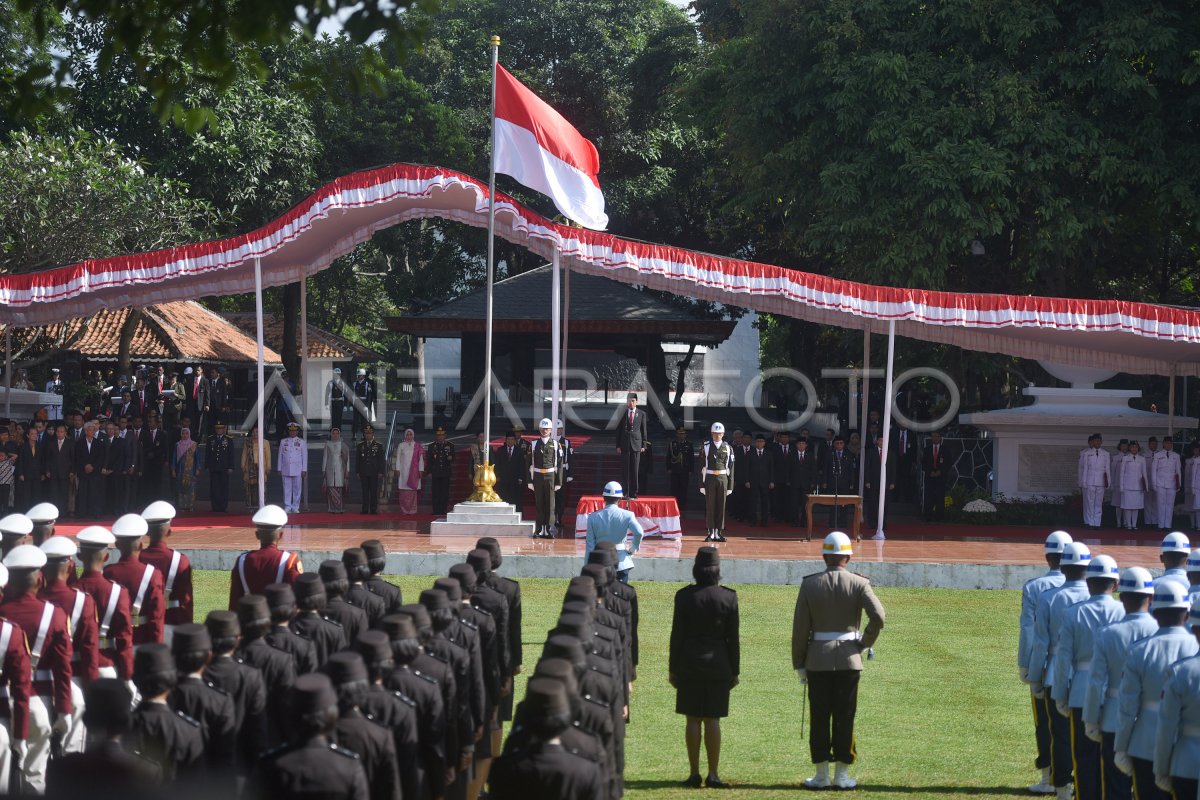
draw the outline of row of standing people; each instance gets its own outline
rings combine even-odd
[[[1173,528],[1176,503],[1182,499],[1191,530],[1200,530],[1200,450],[1200,443],[1193,443],[1190,458],[1183,460],[1175,450],[1173,436],[1164,436],[1161,442],[1154,436],[1149,437],[1145,454],[1137,440],[1121,439],[1114,453],[1103,450],[1103,438],[1097,433],[1089,437],[1088,446],[1079,455],[1078,482],[1083,500],[1084,525],[1095,530],[1102,526],[1104,495],[1109,492],[1117,529],[1138,530],[1140,520],[1147,527],[1167,532]]]

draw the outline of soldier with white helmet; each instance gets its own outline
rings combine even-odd
[[[627,584],[629,580],[629,574],[633,567],[632,555],[636,553],[640,547],[644,532],[634,513],[618,506],[624,494],[619,482],[611,481],[604,486],[603,493],[605,508],[587,515],[587,526],[584,564],[588,564],[588,558],[601,542],[613,542],[618,560],[617,576],[620,581]],[[632,534],[632,544],[628,540]]]
[[[24,514],[12,513],[0,519],[0,557],[6,555],[15,547],[26,543],[33,530],[33,524],[29,517]]]
[[[148,545],[140,552],[139,559],[142,563],[151,565],[163,576],[165,609],[164,620],[164,643],[171,644],[175,627],[194,622],[194,603],[192,569],[189,559],[183,553],[168,546],[167,541],[171,535],[171,524],[176,515],[175,507],[165,501],[154,501],[140,514],[147,524]]]
[[[148,524],[140,515],[130,513],[118,518],[114,523],[112,529],[121,558],[117,563],[106,565],[103,576],[124,587],[129,594],[134,646],[162,642],[164,636],[165,614],[165,580],[162,572],[151,565],[142,562],[139,557],[146,544]]]
[[[1190,542],[1185,533],[1175,531],[1167,534],[1162,541],[1160,553],[1160,560],[1164,567],[1163,577],[1173,577],[1182,582],[1188,584],[1186,565],[1191,552]]]
[[[1155,588],[1150,571],[1140,567],[1129,567],[1122,574],[1117,587],[1125,615],[1122,619],[1101,629],[1095,634],[1092,661],[1082,715],[1085,735],[1093,741],[1100,743],[1104,786],[1102,796],[1108,800],[1132,800],[1132,785],[1128,776],[1118,770],[1114,763],[1115,751],[1114,747],[1118,716],[1118,693],[1126,658],[1132,643],[1153,634],[1159,626],[1148,611]]]
[[[85,732],[81,714],[84,703],[84,687],[99,677],[98,625],[95,603],[87,593],[69,586],[66,578],[69,571],[73,571],[73,559],[78,551],[76,544],[67,536],[54,536],[42,543],[39,548],[46,556],[42,586],[37,595],[38,599],[52,603],[66,615],[69,622],[73,648],[72,669],[72,697],[76,710],[71,719],[71,726],[63,742],[63,752],[84,752]]]
[[[863,667],[861,654],[874,644],[884,624],[884,608],[874,594],[867,579],[845,569],[852,554],[851,540],[843,533],[835,530],[825,538],[821,548],[826,570],[805,577],[801,584],[794,614],[792,637],[792,661],[801,683],[805,684],[812,713],[809,731],[811,760],[816,766],[816,774],[805,782],[806,788],[819,789],[833,786],[840,789],[852,789],[858,784],[847,772],[856,757],[853,730],[859,680]],[[863,613],[869,618],[866,629],[859,631]],[[829,763],[832,759],[836,765],[833,778],[829,777]]]
[[[535,440],[531,452],[528,483],[534,494],[536,510],[536,522],[533,537],[550,539],[554,536],[550,531],[555,519],[554,501],[556,492],[562,483],[564,460],[560,444],[553,436],[553,426],[550,419],[544,418],[539,423],[540,438]]]
[[[1044,554],[1049,569],[1047,573],[1026,581],[1022,589],[1021,611],[1019,621],[1018,665],[1020,678],[1027,683],[1029,658],[1033,636],[1034,616],[1039,596],[1044,591],[1062,585],[1065,579],[1058,566],[1064,547],[1073,540],[1068,532],[1057,530],[1048,535],[1044,547]],[[1032,793],[1054,793],[1050,772],[1051,756],[1051,745],[1049,723],[1045,704],[1034,698],[1033,703],[1037,753],[1034,766],[1041,771],[1041,781],[1028,787]]]
[[[1072,757],[1070,743],[1070,719],[1058,711],[1049,697],[1057,679],[1053,666],[1066,609],[1088,598],[1088,588],[1085,581],[1087,563],[1091,560],[1090,550],[1083,543],[1071,542],[1065,546],[1059,562],[1065,579],[1062,585],[1048,589],[1039,596],[1035,614],[1033,639],[1031,645],[1027,678],[1031,685],[1035,699],[1042,703],[1050,723],[1051,737],[1051,779],[1057,795],[1066,797],[1072,786]]]
[[[108,549],[115,544],[115,538],[109,530],[99,526],[89,526],[76,535],[82,572],[75,587],[92,597],[98,622],[99,677],[118,678],[132,686],[134,662],[133,654],[131,602],[129,592],[120,584],[108,579],[103,573],[108,557]]]
[[[733,447],[723,441],[725,427],[719,422],[713,422],[710,429],[711,439],[702,445],[700,455],[700,491],[706,498],[706,524],[708,533],[704,541],[726,542],[724,534],[726,511],[726,498],[732,491],[732,477],[735,459]]]
[[[1091,559],[1086,568],[1086,583],[1090,598],[1064,609],[1054,666],[1055,682],[1050,694],[1059,713],[1070,719],[1070,734],[1077,795],[1085,800],[1101,798],[1102,782],[1100,743],[1085,736],[1082,714],[1093,662],[1095,636],[1102,628],[1123,618],[1125,609],[1112,598],[1119,581],[1119,567],[1112,557],[1101,554]]]
[[[1200,656],[1194,656],[1176,663],[1171,669],[1163,691],[1155,743],[1153,766],[1155,781],[1159,788],[1170,790],[1176,798],[1194,798],[1200,790]],[[1193,599],[1188,622],[1194,636],[1200,636],[1200,602]]]
[[[1185,626],[1190,612],[1186,585],[1177,580],[1161,578],[1155,581],[1151,611],[1160,627],[1154,634],[1133,644],[1128,655],[1119,691],[1118,723],[1114,744],[1114,765],[1133,778],[1135,796],[1140,800],[1171,800],[1171,794],[1156,783],[1154,767],[1155,743],[1159,722],[1162,695],[1173,665],[1180,660],[1196,655],[1200,647]]]

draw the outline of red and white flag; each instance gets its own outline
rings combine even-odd
[[[509,175],[524,185],[548,196],[563,215],[588,229],[604,230],[608,223],[604,199],[598,182],[599,158],[595,145],[585,138],[560,114],[521,83],[501,66],[497,65],[495,113],[495,171]]]

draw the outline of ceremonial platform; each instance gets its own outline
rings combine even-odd
[[[1048,531],[1007,526],[974,526],[899,520],[891,526],[888,541],[864,540],[856,545],[851,567],[881,586],[968,589],[1019,589],[1024,581],[1045,571],[1041,542]],[[315,571],[322,559],[339,558],[342,550],[370,538],[379,538],[388,550],[388,574],[443,575],[474,546],[475,536],[429,534],[430,515],[404,517],[314,513],[293,515],[280,546],[302,555],[306,571]],[[804,576],[821,569],[820,539],[827,531],[815,528],[812,542],[803,542],[803,529],[776,525],[766,528],[735,527],[727,531],[729,542],[718,545],[723,555],[723,581],[729,584],[797,584]],[[197,569],[230,570],[237,554],[257,546],[247,513],[185,516],[176,520],[170,544],[186,552]],[[581,538],[542,540],[512,536],[501,539],[505,557],[503,573],[511,577],[569,577],[579,572],[585,545]],[[634,581],[691,581],[691,559],[704,540],[702,527],[687,519],[680,539],[646,539],[635,561]],[[1074,529],[1066,528],[1096,552],[1111,554],[1121,566],[1143,566],[1159,573],[1158,532],[1146,532],[1139,541],[1137,533]],[[74,534],[83,525],[59,524],[59,533]],[[563,527],[573,531],[573,518],[567,518]]]

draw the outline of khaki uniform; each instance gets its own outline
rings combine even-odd
[[[809,702],[811,706],[810,748],[813,764],[834,761],[850,764],[855,760],[853,728],[856,709],[858,681],[863,668],[861,652],[872,646],[884,625],[885,612],[866,578],[838,566],[803,578],[797,601],[793,623],[792,659],[794,668],[807,670]],[[860,632],[860,622],[865,611],[869,624]]]
[[[561,446],[556,439],[538,440],[534,443],[530,457],[529,480],[534,492],[536,508],[535,535],[548,535],[549,529],[555,520],[554,504],[556,491],[562,485],[563,475],[563,458]]]
[[[732,488],[732,472],[734,464],[734,452],[732,446],[723,441],[718,445],[710,439],[701,448],[701,486],[704,490],[706,509],[706,526],[708,530],[722,532],[725,527],[726,498]]]

